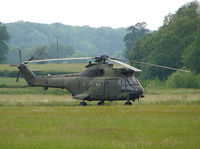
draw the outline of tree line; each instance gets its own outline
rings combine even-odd
[[[6,59],[5,54],[8,53],[9,47],[8,48],[8,43],[10,39],[10,35],[8,33],[5,25],[1,23],[0,24],[0,63],[2,63],[6,61]]]
[[[127,55],[128,59],[133,60],[156,64],[161,65],[178,68],[185,68],[197,74],[200,73],[200,6],[199,2],[195,1],[190,3],[186,4],[178,9],[174,14],[171,13],[164,18],[163,24],[157,31],[151,32],[147,29],[145,23],[137,24],[128,28],[128,32],[124,39],[127,50]],[[157,77],[162,80],[164,80],[175,71],[142,65],[135,65],[140,68],[144,71],[138,75],[142,80],[149,79],[154,79]],[[140,33],[142,36],[136,40],[135,39]]]
[[[7,28],[7,32],[8,32],[11,38],[9,44],[10,50],[8,51],[7,60],[8,63],[14,63],[18,61],[15,55],[19,48],[23,51],[24,59],[28,59],[35,51],[37,49],[45,46],[47,52],[51,58],[54,58],[56,49],[56,40],[58,36],[59,53],[59,57],[84,56],[82,55],[89,56],[97,56],[103,54],[107,54],[113,56],[116,52],[124,49],[125,47],[123,42],[123,38],[126,33],[126,29],[124,28],[113,29],[109,27],[94,28],[87,26],[81,26],[83,27],[66,25],[59,23],[47,24],[43,24],[27,22],[19,21],[20,22],[9,23],[5,24]]]

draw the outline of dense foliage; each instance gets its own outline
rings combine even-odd
[[[43,47],[37,47],[37,48],[33,54],[33,56],[35,60],[46,59],[50,58],[50,55],[48,53],[46,49],[48,48],[45,46],[41,46]]]
[[[6,58],[5,55],[8,51],[9,47],[8,48],[8,44],[10,37],[7,31],[6,26],[1,23],[0,24],[0,63],[2,63],[6,62]]]
[[[16,56],[17,51],[20,47],[24,56],[23,58],[26,59],[36,50],[38,46],[47,46],[47,51],[54,59],[56,48],[56,39],[58,35],[59,48],[60,54],[59,52],[59,57],[70,57],[73,55],[77,56],[82,55],[96,56],[102,54],[106,54],[112,56],[114,55],[116,51],[123,50],[124,48],[123,38],[127,32],[125,28],[114,29],[107,27],[96,28],[92,28],[88,26],[79,27],[64,25],[59,23],[49,24],[41,24],[28,22],[24,22],[20,21],[21,22],[10,23],[6,24],[9,34],[11,35],[10,48],[11,49],[8,55],[8,62],[15,63],[18,59]]]
[[[187,68],[190,68],[196,72],[196,73],[200,73],[200,29],[199,29],[196,34],[194,38],[195,38],[193,42],[186,48],[184,50],[183,55],[182,53],[183,62]]]
[[[170,88],[200,88],[200,75],[197,75],[193,73],[186,73],[180,72],[176,72],[174,73],[170,76],[169,77],[166,83],[166,86]]]
[[[178,9],[178,11],[174,14],[170,14],[167,16],[165,18],[163,26],[159,28],[159,30],[148,35],[142,39],[139,39],[132,47],[128,55],[129,59],[147,62],[162,65],[178,68],[186,67],[192,71],[199,72],[200,70],[200,14],[199,9],[200,11],[199,3],[196,1],[185,5]],[[140,77],[143,79],[154,79],[155,77],[159,77],[159,79],[164,79],[174,72],[172,71],[153,67],[141,66],[144,73],[140,73]]]
[[[146,25],[148,25],[144,22],[140,23],[138,23],[134,26],[130,26],[127,30],[128,33],[125,36],[123,40],[125,42],[126,50],[127,48],[125,55],[127,58],[128,56],[128,54],[134,45],[138,40],[138,39],[142,39],[147,35],[148,35],[149,32],[150,34],[150,30],[146,29]]]

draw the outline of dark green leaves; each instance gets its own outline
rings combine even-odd
[[[5,55],[8,51],[9,48],[7,44],[9,41],[10,37],[7,31],[6,26],[1,23],[0,24],[0,63],[2,63],[6,61],[6,59]]]
[[[185,5],[179,9],[175,14],[170,14],[166,16],[164,21],[164,25],[158,29],[158,31],[152,33],[143,38],[136,41],[131,38],[129,32],[126,37],[133,42],[131,46],[126,48],[132,48],[128,54],[129,59],[151,63],[161,65],[178,68],[187,67],[187,69],[194,71],[198,73],[200,72],[200,15],[198,9],[200,8],[199,3],[196,1]],[[156,77],[160,79],[165,79],[175,71],[166,70],[158,68],[149,67],[141,66],[143,71],[140,75],[144,80],[148,78],[152,79]],[[129,40],[125,38],[127,41]]]

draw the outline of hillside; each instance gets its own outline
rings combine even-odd
[[[106,54],[112,56],[116,51],[123,50],[124,46],[123,39],[126,33],[126,28],[113,29],[108,27],[94,28],[87,26],[81,26],[83,27],[65,25],[60,23],[48,24],[43,24],[27,22],[19,21],[21,22],[8,23],[6,25],[8,32],[11,37],[10,44],[10,51],[8,55],[8,62],[14,62],[13,59],[17,61],[17,60],[12,53],[16,54],[16,50],[20,48],[22,49],[24,54],[25,54],[24,58],[28,57],[34,51],[33,47],[40,46],[45,46],[43,45],[49,46],[56,43],[56,36],[59,36],[59,44],[65,45],[69,45],[81,52],[87,55],[95,55]]]

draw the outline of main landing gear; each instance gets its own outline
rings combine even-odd
[[[80,102],[80,106],[86,106],[88,104],[83,100],[84,101]]]
[[[81,103],[80,101],[80,106],[87,106],[87,102],[85,102],[84,99]],[[128,105],[132,105],[132,102],[129,100],[128,99],[125,103],[125,105],[130,106]],[[96,104],[99,106],[100,106],[104,105],[104,101],[100,101]]]
[[[125,104],[126,105],[132,105],[132,103],[129,98],[129,96],[128,96],[126,101]]]
[[[124,103],[126,104],[124,105],[132,105],[132,102],[128,101]]]
[[[104,105],[104,101],[101,101],[96,104],[98,105]]]

